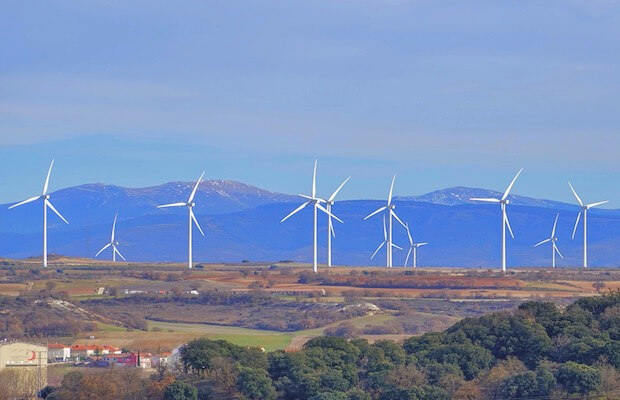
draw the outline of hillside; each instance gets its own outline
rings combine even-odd
[[[417,400],[480,399],[486,400],[531,399],[617,399],[620,392],[620,337],[618,316],[620,293],[612,292],[602,296],[579,299],[562,311],[550,302],[526,302],[513,312],[501,312],[462,320],[446,330],[408,338],[402,344],[384,340],[370,344],[366,339],[348,338],[346,329],[334,330],[332,334],[342,336],[318,337],[307,342],[300,351],[265,353],[256,348],[235,345],[223,340],[195,339],[180,348],[178,360],[184,368],[175,369],[172,373],[149,379],[135,377],[126,385],[107,387],[102,383],[115,379],[114,371],[96,375],[67,375],[61,387],[51,389],[55,400],[78,398],[82,395],[123,399],[142,399],[133,388],[148,386],[152,398],[162,398],[162,393],[192,393],[192,396],[174,398],[234,398],[274,400]],[[80,378],[90,385],[71,384]]]

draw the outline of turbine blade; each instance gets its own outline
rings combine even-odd
[[[50,166],[48,170],[47,176],[45,182],[43,190],[42,195],[45,195],[46,194],[48,189],[51,172],[54,164],[54,159],[52,159]]]
[[[386,219],[384,215],[383,218],[383,229],[384,237],[384,241],[387,241],[387,234],[386,223]]]
[[[410,247],[407,253],[406,258],[404,263],[404,267],[406,267],[408,263],[408,261],[412,251],[412,248]]]
[[[392,242],[392,247],[396,248],[400,250],[403,250],[403,248],[393,243]]]
[[[388,207],[386,206],[382,206],[370,214],[365,217],[364,220],[366,220],[375,215],[383,211]]]
[[[560,251],[559,250],[559,249],[555,243],[553,243],[553,245],[554,249],[561,258],[564,259],[564,258]]]
[[[511,236],[514,240],[514,235],[512,230],[511,227],[508,217],[505,211],[504,212],[504,220]]]
[[[385,241],[381,243],[377,248],[373,254],[372,253],[371,259],[371,261],[374,257],[385,244]]]
[[[115,251],[117,255],[123,259],[124,261],[128,261],[125,258],[116,247],[117,246],[114,246],[114,250],[112,251]]]
[[[187,203],[182,202],[178,202],[176,203],[166,204],[157,206],[157,208],[163,208],[174,207],[187,206]]]
[[[406,226],[402,221],[397,215],[394,211],[391,210],[391,213],[394,218],[404,227],[406,227]]]
[[[580,206],[584,206],[583,202],[582,201],[575,190],[570,182],[568,182],[568,184],[571,190],[578,202]]]
[[[593,203],[587,205],[588,208],[591,208],[608,203],[609,201],[607,200],[605,201],[604,201]]]
[[[114,242],[115,234],[115,228],[117,220],[118,214],[116,214],[114,220],[112,229],[111,238],[111,242]]]
[[[418,247],[430,244],[427,242],[422,242],[417,244],[418,246]]]
[[[305,199],[309,200],[313,200],[315,199],[311,196],[306,195],[302,194],[299,194],[297,195]]]
[[[100,255],[103,251],[112,245],[112,243],[109,243],[107,244],[99,250],[95,256],[96,257]]]
[[[471,201],[486,202],[495,203],[499,203],[500,201],[499,199],[491,198],[472,198],[468,199]]]
[[[556,237],[555,236],[556,229],[559,216],[559,212],[556,216],[552,230],[551,237],[552,238]]]
[[[67,224],[69,224],[69,223],[56,209],[49,200],[45,200],[46,205],[55,213]]]
[[[581,216],[582,212],[579,212],[577,217],[576,220],[573,231],[572,236],[572,240],[574,239],[576,232]]]
[[[188,203],[191,203],[193,200],[199,186],[199,185],[202,181],[203,175],[204,177],[205,172],[203,171],[201,175],[195,185],[192,191],[188,200]]]
[[[331,232],[332,237],[336,238],[334,237],[336,237],[335,232],[333,225],[333,224],[330,223],[329,227]]]
[[[317,164],[317,160],[315,159],[314,167],[313,171],[312,188],[312,197],[314,198],[316,195],[316,176]]]
[[[408,224],[408,221],[406,224],[406,229],[408,237],[410,244],[411,245],[413,245],[413,241]]]
[[[317,208],[329,216],[333,217],[333,218],[342,223],[344,223],[343,221],[336,216],[331,213],[324,207],[319,203],[317,201],[316,206]]]
[[[304,208],[309,204],[310,204],[310,201],[304,203],[290,213],[286,216],[280,221],[282,223],[293,215],[300,211]]]
[[[534,247],[537,247],[552,240],[553,239],[547,238],[549,239],[546,239],[542,241],[541,241],[534,245]]]
[[[393,193],[393,189],[395,181],[395,179],[396,175],[394,175],[392,180],[388,197],[388,205],[391,204],[392,197]]]
[[[506,190],[503,195],[501,199],[502,200],[506,200],[512,188],[520,174],[522,173],[523,169],[522,167],[515,176]]]
[[[196,218],[193,212],[190,207],[190,215],[194,223],[200,232],[203,237],[205,236],[203,231],[200,226],[197,219]]]
[[[339,192],[344,186],[351,178],[352,177],[348,177],[345,181],[342,182],[340,186],[336,189],[328,199],[328,202],[332,202],[335,198]]]
[[[15,204],[9,207],[9,209],[12,209],[20,206],[37,200],[41,198],[43,196],[35,196]]]

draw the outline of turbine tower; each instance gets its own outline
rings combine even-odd
[[[578,202],[581,209],[577,217],[574,227],[572,235],[572,239],[574,239],[577,228],[582,214],[583,214],[583,267],[586,268],[588,267],[587,244],[587,214],[588,210],[592,208],[610,202],[607,200],[589,204],[584,204],[578,195],[573,187],[569,181],[568,183],[570,188]]]
[[[551,233],[550,237],[537,243],[534,247],[537,247],[545,243],[550,242],[552,243],[552,267],[556,269],[556,252],[563,260],[563,257],[557,246],[556,241],[557,243],[558,239],[555,235],[558,220],[559,216],[559,212],[556,216]]]
[[[196,183],[187,201],[188,202],[180,202],[162,205],[158,206],[158,208],[178,207],[182,207],[184,206],[188,208],[189,219],[188,224],[188,265],[190,269],[193,267],[192,256],[192,237],[193,225],[194,223],[203,237],[204,237],[204,233],[201,228],[194,214],[193,209],[195,205],[194,200],[195,195],[199,185],[202,181],[202,179],[205,173],[203,172]]]
[[[42,195],[32,197],[9,207],[9,210],[31,202],[41,199],[43,199],[43,267],[47,268],[48,263],[47,260],[47,209],[49,208],[63,221],[67,224],[69,224],[67,220],[59,213],[49,200],[50,196],[48,193],[48,189],[51,172],[54,164],[54,160],[52,160],[50,165],[44,185]]]
[[[388,214],[387,222],[388,220],[387,237],[388,243],[393,244],[392,235],[393,222],[392,217],[394,217],[404,228],[405,225],[396,214],[394,210],[396,206],[392,202],[392,197],[394,184],[396,175],[394,175],[392,180],[388,197],[386,205],[379,208],[368,215],[363,219],[366,220],[375,215],[386,210]],[[392,268],[392,246],[387,246],[386,259],[386,264],[387,268]]]
[[[94,256],[96,257],[109,247],[112,247],[112,261],[116,263],[116,255],[120,256],[125,262],[126,260],[117,248],[119,244],[119,242],[115,240],[115,228],[117,220],[118,214],[116,214],[114,220],[111,233],[111,237],[110,242],[100,249],[98,253]]]
[[[407,221],[406,225],[406,229],[408,237],[410,243],[410,247],[405,260],[404,266],[406,269],[408,261],[411,254],[413,251],[413,268],[417,268],[417,249],[422,246],[429,244],[426,242],[415,243],[411,235],[408,223]]]
[[[344,185],[349,181],[351,177],[349,177],[344,181],[343,181],[339,187],[333,192],[326,202],[326,209],[328,213],[328,218],[327,241],[327,266],[330,267],[332,266],[332,235],[335,239],[335,232],[333,227],[332,214],[332,207],[335,202],[335,198]]]
[[[383,219],[383,233],[384,239],[374,252],[371,257],[371,261],[374,257],[379,251],[383,246],[387,245],[386,250],[386,252],[389,247],[394,247],[398,249],[403,250],[402,248],[394,244],[389,242],[388,237],[386,226],[386,219],[384,214]]]
[[[286,216],[280,221],[281,223],[311,204],[313,205],[313,270],[316,274],[318,272],[317,253],[317,210],[320,210],[325,213],[330,217],[332,217],[342,223],[344,222],[330,213],[326,208],[321,205],[321,203],[327,203],[324,199],[317,197],[316,192],[316,177],[317,161],[315,160],[313,173],[311,193],[311,196],[300,194],[299,196],[307,200],[301,205]]]
[[[514,235],[509,222],[506,211],[506,207],[509,203],[508,196],[514,184],[519,176],[522,172],[524,168],[521,168],[511,182],[501,198],[500,199],[494,198],[472,198],[469,200],[476,201],[494,203],[499,203],[501,208],[502,214],[502,271],[505,272],[506,270],[506,227],[507,227],[512,238],[514,239]]]

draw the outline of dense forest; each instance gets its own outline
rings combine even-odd
[[[172,400],[193,399],[331,400],[484,399],[556,399],[579,398],[620,399],[620,292],[611,292],[601,296],[580,299],[562,310],[550,302],[526,302],[513,312],[499,312],[476,318],[466,318],[445,331],[409,338],[401,345],[387,340],[369,344],[366,340],[335,337],[320,337],[310,340],[301,351],[264,353],[257,349],[236,346],[224,341],[197,339],[181,348],[181,363],[173,372],[162,372],[150,378],[127,379],[127,385],[118,385],[119,379],[109,376],[119,371],[109,371],[101,376],[73,374],[67,375],[60,388],[49,388],[46,393],[48,400],[100,398],[105,399],[137,399],[142,398]]]

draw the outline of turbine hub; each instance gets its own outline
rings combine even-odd
[[[389,207],[389,209],[393,210],[394,209],[397,207],[393,204],[390,204]]]
[[[44,196],[43,194],[43,198],[46,200],[47,200],[51,197],[50,196],[49,194],[45,194]]]
[[[195,203],[193,202],[189,203],[188,202],[188,207],[191,208],[193,208],[195,205]]]

